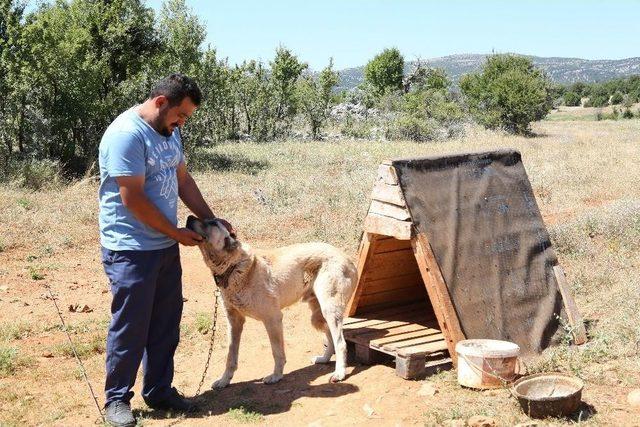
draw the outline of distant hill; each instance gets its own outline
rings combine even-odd
[[[576,58],[544,57],[528,56],[534,64],[542,69],[547,73],[551,80],[557,83],[564,84],[580,81],[585,82],[599,82],[640,73],[640,57],[615,60],[588,60]],[[479,70],[486,59],[487,54],[461,54],[423,60],[425,65],[444,69],[456,84],[462,75]],[[350,68],[339,71],[341,78],[339,89],[349,89],[355,87],[362,82],[364,66],[354,68]],[[412,61],[405,64],[406,72],[414,66]]]

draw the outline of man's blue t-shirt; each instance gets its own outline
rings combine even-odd
[[[141,118],[134,107],[119,115],[107,129],[102,138],[99,149],[99,162],[101,183],[99,190],[100,213],[99,217],[100,233],[100,240],[103,247],[113,250],[154,250],[166,248],[177,242],[137,220],[134,216],[123,204],[115,178],[125,176],[145,176],[144,190],[146,195],[166,217],[172,224],[177,224],[177,204],[178,196],[177,167],[184,159],[178,127],[169,138],[160,134]]]

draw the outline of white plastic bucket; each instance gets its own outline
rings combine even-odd
[[[472,388],[481,389],[499,388],[514,380],[516,364],[520,349],[518,345],[512,342],[486,339],[470,339],[458,342],[456,346],[456,352],[458,356],[458,381],[460,385]]]

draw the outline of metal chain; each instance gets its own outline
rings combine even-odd
[[[79,365],[84,378],[87,384],[96,406],[96,407],[103,422],[105,422],[104,414],[103,413],[98,402],[96,395],[89,380],[86,370],[76,350],[76,348],[72,340],[65,322],[54,295],[49,284],[43,285],[47,288],[50,297],[54,304],[60,319],[62,325],[65,332],[74,355]]]
[[[215,299],[212,328],[210,342],[207,359],[205,364],[203,373],[195,395],[194,397],[200,396],[200,392],[205,380],[206,374],[209,366],[214,345],[215,335],[216,330],[217,326],[217,314],[219,302],[220,292],[219,288],[216,285],[215,295]]]

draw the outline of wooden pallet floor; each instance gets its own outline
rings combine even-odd
[[[423,302],[398,306],[370,312],[345,319],[344,326],[344,335],[346,340],[354,344],[355,348],[355,356],[358,361],[371,364],[380,359],[380,352],[396,357],[396,373],[403,378],[416,378],[424,372],[428,363],[433,364],[446,363],[450,361],[444,337],[432,313]]]

